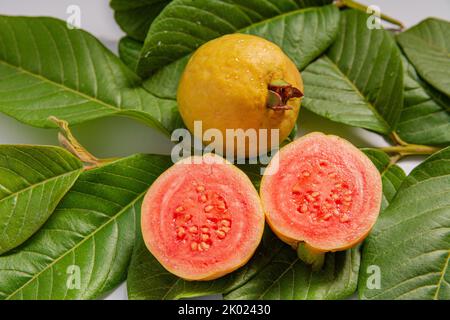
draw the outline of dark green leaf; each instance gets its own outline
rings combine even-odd
[[[276,17],[283,17],[284,14],[301,9],[301,5],[322,4],[329,1],[305,1],[279,0],[275,1],[271,0],[173,0],[154,21],[150,28],[144,43],[144,46],[138,66],[138,73],[143,76],[149,76],[151,72],[161,68],[190,54],[203,44],[222,35],[238,32],[258,23],[265,23]]]
[[[400,52],[395,42],[387,31],[380,29],[368,29],[367,24],[368,15],[357,10],[346,10],[341,13],[340,28],[337,39],[325,56],[308,66],[303,73],[305,84],[305,97],[303,101],[303,106],[313,112],[332,120],[354,126],[366,128],[386,135],[395,129],[403,106],[403,73]]]
[[[403,182],[397,194],[383,213],[366,242],[364,246],[361,274],[359,284],[359,291],[361,299],[435,299],[450,300],[450,270],[449,265],[450,249],[450,147],[433,155],[417,167],[413,171]],[[368,268],[373,266],[379,268],[380,287],[376,287],[372,279],[378,275],[370,273]]]
[[[414,68],[404,56],[403,58],[405,75],[404,78],[404,107],[397,128],[397,132],[404,141],[415,144],[436,145],[446,145],[450,144],[450,98],[441,93],[424,82],[417,74]]]
[[[309,63],[316,58],[331,45],[337,33],[339,18],[339,10],[333,5],[316,8],[311,8],[295,11],[281,15],[277,15],[271,18],[236,31],[242,33],[251,34],[263,37],[273,42],[281,47],[285,52],[296,64],[298,68],[302,69]],[[175,99],[179,79],[190,57],[183,55],[180,59],[170,64],[159,70],[154,74],[144,83],[144,87],[152,93],[160,97],[170,98]]]
[[[363,151],[371,160],[375,165],[380,172],[382,177],[383,193],[381,211],[385,210],[396,194],[406,176],[403,170],[397,165],[391,163],[391,160],[387,154],[382,151],[375,149],[363,149]]]
[[[450,22],[434,18],[428,18],[417,25],[398,35],[397,39],[408,58],[412,63],[421,77],[437,89],[450,98]]]
[[[324,268],[318,272],[314,272],[298,258],[296,252],[291,248],[286,245],[284,245],[282,250],[274,256],[273,260],[253,278],[244,285],[225,296],[225,299],[249,299],[254,300],[258,299],[275,300],[338,299],[344,298],[350,295],[355,291],[356,287],[360,258],[359,247],[354,248],[343,252],[334,253],[330,253],[326,255]]]
[[[156,98],[140,87],[141,80],[95,38],[82,30],[69,30],[65,22],[51,18],[12,17],[0,16],[0,111],[28,124],[41,127],[55,126],[47,117],[52,116],[67,120],[71,125],[94,119],[111,115],[122,115],[136,118],[167,133],[173,130],[178,122],[179,117],[175,101]]]
[[[171,0],[111,0],[110,4],[115,12],[114,16],[121,29],[129,36],[137,40],[144,41],[149,28],[153,21]]]
[[[0,255],[20,245],[36,232],[50,216],[61,199],[72,186],[82,171],[82,164],[74,156],[62,149],[57,147],[13,145],[0,145]]]
[[[129,37],[123,37],[119,42],[119,55],[121,59],[130,69],[135,70],[137,66],[138,61],[140,52],[142,48],[142,43]]]
[[[140,234],[139,221],[141,200],[152,182],[171,165],[170,156],[135,155],[83,173],[58,206],[49,220],[38,232],[20,247],[0,257],[0,299],[87,299],[99,297],[115,287],[125,279],[127,270],[136,238],[136,234]]]
[[[281,248],[283,244],[277,240],[270,230],[266,230],[261,244],[254,256],[245,266],[229,275],[213,281],[186,281],[177,277],[164,269],[156,259],[150,253],[141,238],[137,246],[137,250],[134,253],[129,270],[127,282],[128,292],[128,298],[135,300],[167,300],[196,297],[208,295],[225,293],[241,286],[254,276],[260,269],[269,263]]]

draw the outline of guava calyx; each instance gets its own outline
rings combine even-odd
[[[303,97],[304,95],[299,89],[294,87],[290,84],[283,80],[274,80],[268,85],[269,92],[267,104],[268,108],[278,111],[292,110],[292,107],[287,104],[290,99]]]

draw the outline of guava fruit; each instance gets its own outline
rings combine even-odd
[[[293,62],[289,58],[278,46],[271,42],[257,36],[242,34],[231,34],[213,40],[200,47],[193,55],[187,65],[181,78],[177,94],[179,110],[186,126],[194,134],[194,121],[202,121],[202,130],[217,129],[222,133],[224,143],[220,151],[227,152],[233,152],[238,157],[251,157],[266,151],[271,144],[271,133],[273,129],[279,129],[279,140],[277,144],[285,140],[294,128],[299,111],[303,89],[303,83],[300,73]],[[226,134],[227,129],[241,129],[245,131],[249,129],[267,129],[268,133],[267,138],[257,136],[258,143],[255,154],[247,149],[238,151],[236,138],[227,140],[234,140],[234,145],[227,141]]]
[[[177,163],[159,177],[153,184],[146,195],[142,206],[141,225],[143,238],[148,249],[164,268],[170,272],[186,280],[213,280],[229,273],[244,265],[254,253],[261,240],[264,227],[264,215],[258,193],[247,176],[240,170],[219,156],[210,154],[202,157],[191,157]]]
[[[374,225],[379,214],[382,196],[382,188],[381,177],[377,169],[367,156],[349,142],[339,137],[320,133],[311,133],[287,145],[276,154],[267,168],[261,183],[260,194],[267,222],[280,239],[294,247],[301,259],[319,269],[323,263],[324,253],[345,250],[356,245],[366,237]]]

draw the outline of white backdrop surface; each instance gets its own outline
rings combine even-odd
[[[163,135],[135,121],[125,118],[109,118],[94,121],[75,127],[73,131],[78,138],[91,152],[100,157],[106,157],[125,156],[140,152],[147,153],[169,154],[171,149],[171,142]],[[70,5],[78,5],[81,10],[81,27],[90,32],[101,40],[107,47],[116,52],[118,41],[124,34],[114,21],[113,12],[110,8],[108,0],[0,0],[0,15],[51,16],[66,20],[69,15],[66,11]],[[381,8],[382,12],[398,19],[408,27],[412,26],[427,17],[432,16],[450,20],[450,0],[360,0],[361,3],[376,5]],[[313,131],[320,131],[339,135],[351,141],[359,147],[376,147],[389,145],[379,135],[360,129],[349,127],[323,119],[303,109],[300,114],[300,135]],[[0,144],[42,144],[57,145],[57,134],[55,130],[33,128],[20,123],[0,113]],[[422,159],[408,158],[398,163],[408,174]],[[125,283],[105,298],[110,299],[127,299]]]

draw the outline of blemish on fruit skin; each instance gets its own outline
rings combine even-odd
[[[340,219],[340,221],[344,223],[344,222],[348,222],[350,219],[348,215],[347,214],[343,214]]]
[[[203,186],[199,186],[196,188],[197,192],[201,192],[205,191],[205,187]]]

